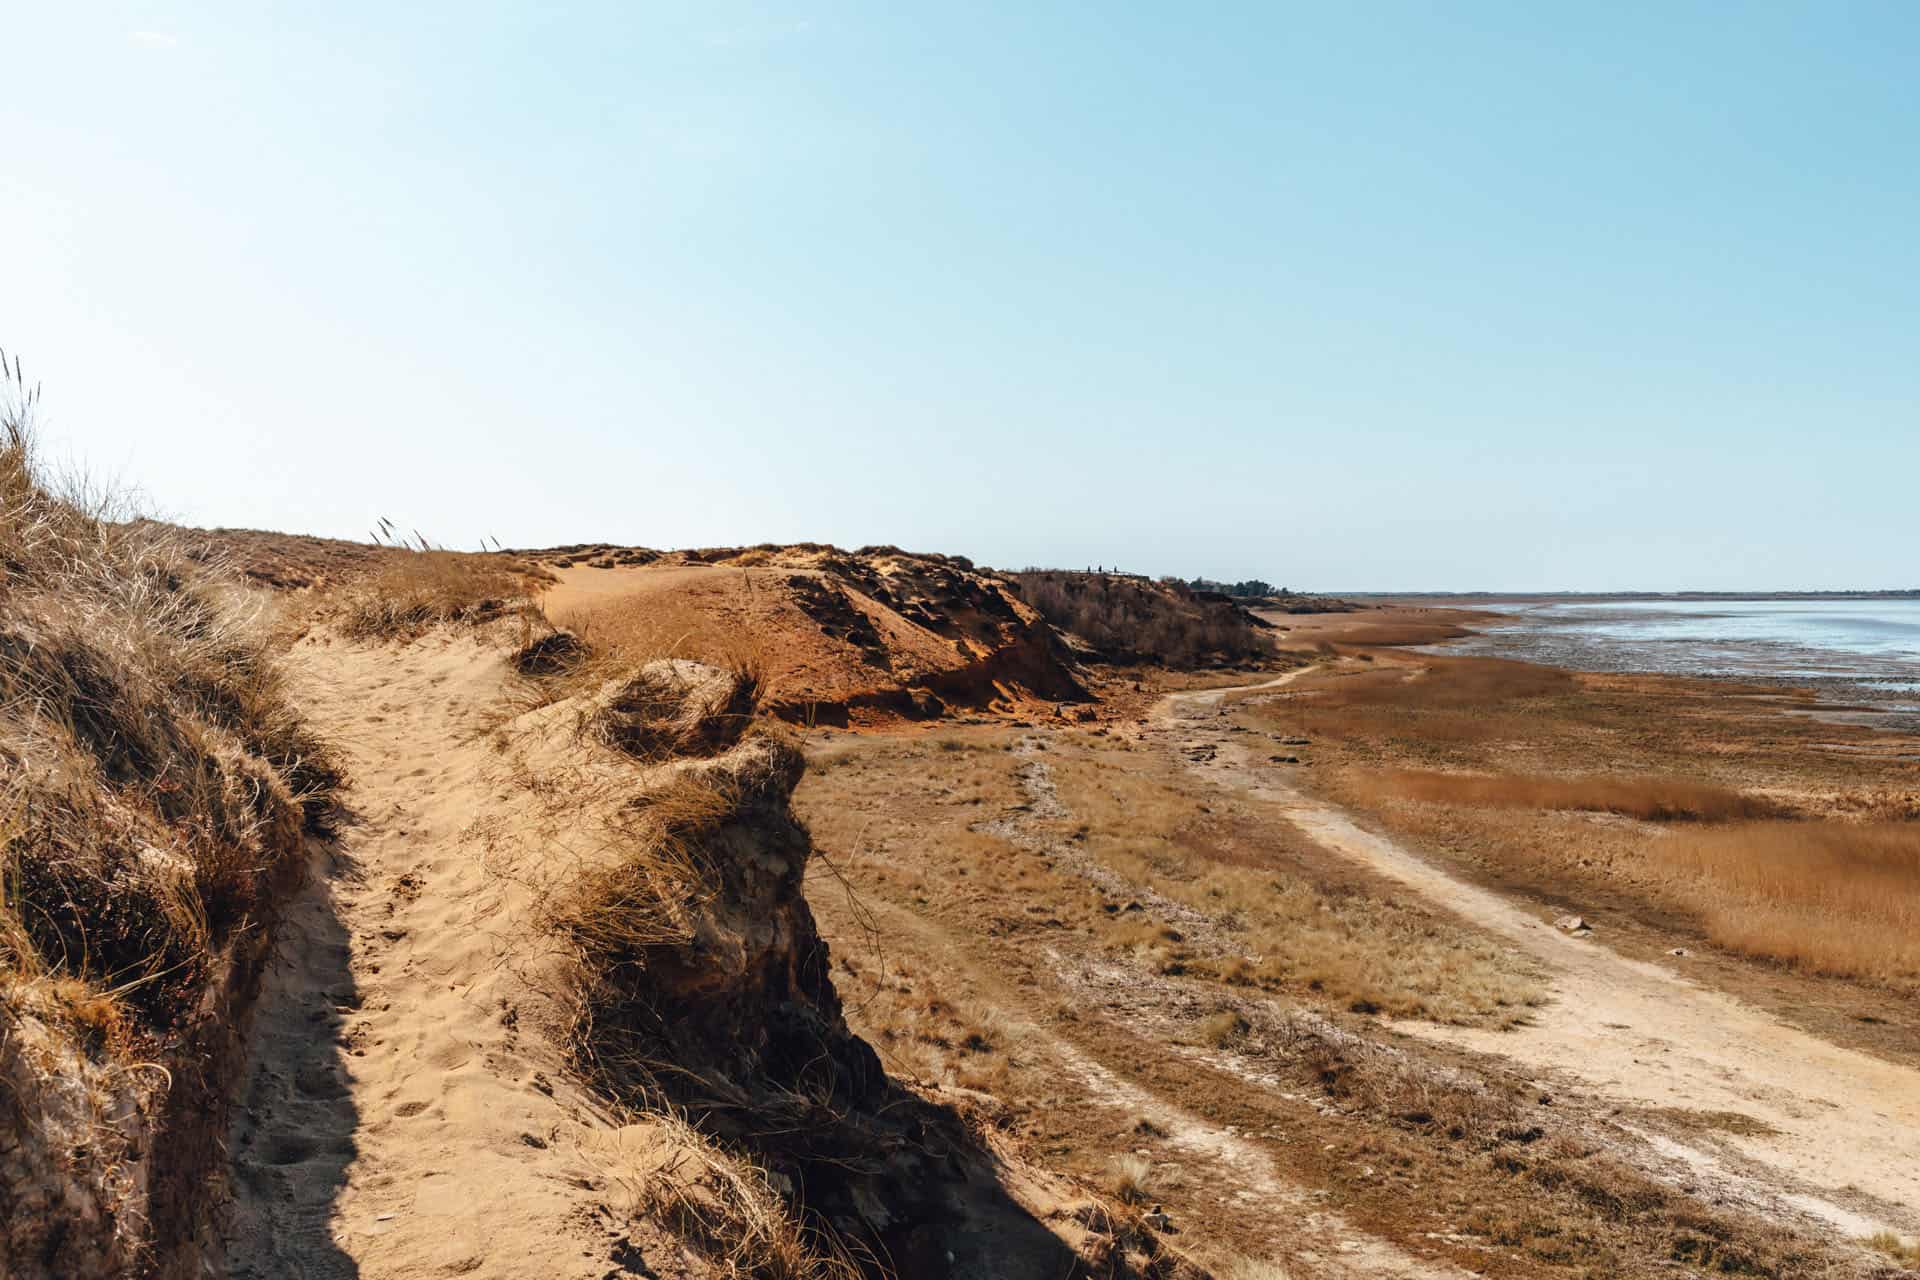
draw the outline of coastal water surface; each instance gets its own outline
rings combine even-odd
[[[1475,605],[1500,613],[1479,635],[1448,645],[1447,650],[1516,658],[1583,670],[1662,673],[1734,678],[1815,687],[1828,697],[1874,705],[1902,720],[1920,716],[1920,598],[1796,600],[1586,600]]]

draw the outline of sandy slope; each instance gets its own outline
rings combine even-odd
[[[1920,1073],[1828,1043],[1671,970],[1621,956],[1594,939],[1570,939],[1524,906],[1459,879],[1384,836],[1362,829],[1337,808],[1307,795],[1284,781],[1284,770],[1265,766],[1243,737],[1229,731],[1219,706],[1231,689],[1172,694],[1156,709],[1153,733],[1175,750],[1200,742],[1216,748],[1210,759],[1188,759],[1189,766],[1215,781],[1274,803],[1315,842],[1365,864],[1503,939],[1548,966],[1553,1000],[1528,1026],[1505,1033],[1402,1023],[1402,1031],[1506,1056],[1530,1069],[1625,1104],[1745,1115],[1773,1132],[1684,1142],[1657,1134],[1654,1145],[1672,1158],[1682,1173],[1765,1210],[1806,1213],[1852,1235],[1883,1228],[1912,1233],[1920,1224]]]
[[[401,649],[304,642],[293,657],[302,704],[347,754],[353,818],[335,845],[316,852],[313,878],[284,926],[256,1024],[254,1058],[233,1127],[234,1199],[227,1251],[233,1275],[254,1277],[599,1276],[628,1274],[589,1217],[603,1173],[586,1154],[612,1127],[569,1080],[558,1051],[538,1026],[557,1016],[523,976],[543,963],[525,944],[526,890],[489,872],[474,833],[511,815],[497,757],[481,733],[501,696],[505,664],[470,638],[433,637]],[[649,1251],[650,1274],[680,1274]]]

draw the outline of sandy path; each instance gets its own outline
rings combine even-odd
[[[1884,1228],[1913,1233],[1920,1224],[1920,1072],[1834,1045],[1662,967],[1622,956],[1594,941],[1567,937],[1523,905],[1451,875],[1388,838],[1362,829],[1338,808],[1309,796],[1282,780],[1283,770],[1262,765],[1249,736],[1230,731],[1219,705],[1232,689],[1172,694],[1156,708],[1150,732],[1207,779],[1272,803],[1315,842],[1396,880],[1532,956],[1549,968],[1551,1001],[1526,1027],[1504,1032],[1398,1023],[1400,1031],[1508,1057],[1542,1074],[1574,1079],[1600,1096],[1628,1104],[1744,1114],[1773,1129],[1769,1135],[1718,1136],[1719,1152],[1661,1137],[1655,1145],[1725,1189],[1764,1207],[1798,1209],[1853,1235]],[[1294,679],[1294,674],[1247,689],[1270,689]],[[1213,748],[1198,760],[1184,750],[1197,745]]]
[[[539,959],[504,940],[527,935],[517,924],[525,892],[489,873],[469,832],[509,799],[496,756],[479,732],[502,692],[505,665],[470,639],[432,638],[401,649],[304,642],[294,656],[298,694],[309,715],[342,746],[351,778],[351,820],[335,845],[316,854],[314,874],[285,923],[255,1025],[253,1058],[230,1136],[234,1199],[226,1250],[232,1275],[265,1278],[480,1276],[609,1276],[606,1246],[579,1219],[597,1171],[579,1155],[582,1126],[602,1127],[537,1023],[552,1016],[518,974]]]

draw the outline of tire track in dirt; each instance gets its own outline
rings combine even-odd
[[[1828,1043],[1659,966],[1625,957],[1589,940],[1567,937],[1512,900],[1458,878],[1386,837],[1363,829],[1337,807],[1307,795],[1257,760],[1249,744],[1225,724],[1221,703],[1230,695],[1276,690],[1305,672],[1294,672],[1263,684],[1172,694],[1156,706],[1147,734],[1210,783],[1269,802],[1314,842],[1386,876],[1544,963],[1551,972],[1551,1000],[1528,1024],[1505,1032],[1401,1022],[1395,1027],[1409,1034],[1504,1057],[1625,1105],[1737,1113],[1760,1122],[1758,1133],[1718,1136],[1713,1147],[1658,1134],[1655,1145],[1744,1202],[1815,1220],[1849,1235],[1920,1227],[1920,1072]]]

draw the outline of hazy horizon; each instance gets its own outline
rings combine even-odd
[[[950,552],[1002,567],[1092,565],[1334,591],[1898,590],[1912,578],[1920,425],[1914,286],[1920,281],[1920,11],[1904,5],[1222,6],[1202,13],[1070,5],[921,12],[871,4],[574,6],[259,6],[41,6],[12,16],[0,225],[14,256],[0,304],[0,342],[46,390],[40,417],[52,452],[135,484],[181,522],[360,538],[380,514],[455,548],[596,541],[681,547],[812,540]]]

